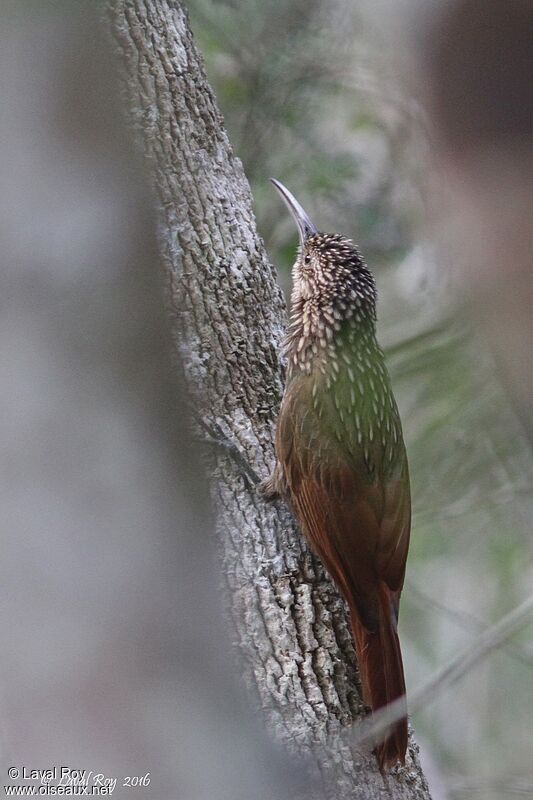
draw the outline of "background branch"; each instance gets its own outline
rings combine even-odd
[[[497,623],[487,629],[479,636],[474,645],[436,673],[425,685],[409,693],[409,713],[414,713],[438,697],[438,694],[448,688],[461,678],[482,659],[491,652],[500,647],[521,628],[533,618],[533,596],[531,596]],[[356,744],[374,740],[382,735],[393,723],[401,718],[405,712],[405,702],[400,699],[374,714],[370,722],[363,725],[363,730],[355,736]]]

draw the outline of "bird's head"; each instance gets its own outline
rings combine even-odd
[[[297,257],[293,269],[293,301],[309,301],[314,305],[324,309],[329,307],[337,319],[355,316],[375,317],[376,292],[374,279],[352,240],[339,234],[321,233],[315,226],[304,209],[288,189],[279,181],[270,179],[281,195],[297,225],[300,241]]]

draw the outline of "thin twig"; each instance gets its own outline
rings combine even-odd
[[[461,678],[479,661],[510,638],[533,617],[533,594],[498,622],[482,633],[471,648],[453,660],[446,666],[440,670],[423,686],[411,693],[409,701],[409,713],[414,713],[436,699],[438,694]],[[372,715],[371,719],[356,729],[354,744],[360,745],[381,740],[388,729],[405,715],[405,697],[402,697]]]
[[[202,440],[204,444],[209,444],[226,451],[229,455],[241,469],[244,476],[251,481],[252,485],[257,485],[261,483],[261,479],[235,444],[230,441],[218,423],[213,421],[209,423],[193,410],[190,411],[195,423],[211,438]]]
[[[448,617],[464,630],[475,630],[479,632],[487,630],[489,626],[483,621],[466,611],[453,609],[434,598],[414,585],[412,581],[407,581],[405,587],[410,595],[419,600],[421,606],[430,605],[436,610]],[[533,666],[533,652],[529,649],[513,642],[506,642],[505,649],[508,654],[521,661],[529,666]]]

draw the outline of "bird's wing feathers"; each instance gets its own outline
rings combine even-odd
[[[381,580],[389,587],[396,611],[403,582],[410,530],[410,497],[406,458],[403,447],[400,455],[403,460],[394,479],[382,479],[379,475],[369,479],[358,453],[347,451],[341,443],[321,434],[317,418],[308,407],[302,410],[294,393],[280,415],[277,436],[278,457],[284,468],[291,501],[311,543],[350,604],[357,612],[364,624],[371,630],[377,623],[378,611],[377,589]]]

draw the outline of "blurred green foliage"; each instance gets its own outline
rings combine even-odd
[[[243,162],[256,199],[260,228],[279,267],[287,269],[292,261],[295,232],[267,178],[279,177],[308,207],[321,226],[352,234],[360,241],[368,258],[375,262],[386,261],[409,245],[408,220],[413,216],[416,188],[402,162],[410,159],[403,145],[409,142],[407,103],[390,103],[389,91],[384,95],[368,67],[368,48],[361,36],[362,22],[352,7],[312,0],[308,2],[282,2],[250,0],[244,4],[195,0],[189,6],[194,29],[234,147]]]
[[[532,453],[490,355],[448,289],[444,271],[426,238],[424,155],[430,146],[425,134],[423,114],[402,87],[358,4],[325,0],[249,0],[245,3],[193,0],[189,4],[192,24],[237,155],[241,158],[254,193],[259,227],[286,289],[297,239],[293,224],[267,179],[278,176],[296,195],[321,229],[339,231],[355,238],[378,279],[380,338],[387,350],[410,459],[414,507],[413,536],[400,622],[409,684],[412,689],[474,640],[475,635],[530,594],[533,572],[530,523],[533,516]],[[531,713],[533,706],[533,649],[530,629],[477,667],[461,683],[413,719],[430,777],[437,770],[452,800],[471,798],[533,797]]]

